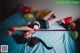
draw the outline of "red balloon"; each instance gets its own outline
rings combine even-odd
[[[22,13],[26,14],[27,13],[31,13],[30,7],[22,7],[21,10]]]

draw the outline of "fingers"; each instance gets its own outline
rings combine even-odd
[[[12,32],[11,31],[7,31],[7,34],[10,36],[12,36]]]

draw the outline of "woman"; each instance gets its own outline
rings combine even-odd
[[[33,32],[34,34],[36,30],[47,29],[48,29],[50,25],[58,21],[61,23],[68,24],[72,19],[72,17],[68,17],[64,19],[60,20],[59,18],[56,18],[53,11],[50,11],[48,14],[41,19],[36,19],[36,21],[30,22],[29,22],[27,26],[15,27],[10,28],[10,30],[8,30],[8,35],[12,36],[12,33],[17,30],[24,31],[25,31],[24,34],[24,38],[28,38],[32,36],[33,34]],[[51,18],[50,19],[50,17],[51,17]]]

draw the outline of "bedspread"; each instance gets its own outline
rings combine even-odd
[[[8,36],[6,33],[6,32],[10,27],[15,26],[22,26],[26,25],[29,21],[32,21],[32,19],[26,19],[22,16],[21,12],[17,12],[15,13],[3,22],[1,23],[0,24],[0,45],[8,45],[8,52],[11,53],[75,53],[76,49],[74,48],[76,48],[75,43],[76,42],[72,40],[71,36],[71,32],[69,31],[39,31],[34,34],[35,36],[40,38],[45,42],[47,46],[51,46],[54,47],[50,50],[46,49],[42,43],[39,43],[37,44],[32,48],[27,45],[27,43],[25,44],[17,44],[12,37]],[[57,22],[51,25],[49,30],[64,29],[62,26],[60,26]],[[20,35],[20,32],[16,32],[19,33]],[[15,35],[15,32],[14,33]]]

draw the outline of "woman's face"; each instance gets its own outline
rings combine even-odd
[[[32,36],[32,33],[29,31],[24,34],[24,38],[28,38]]]

